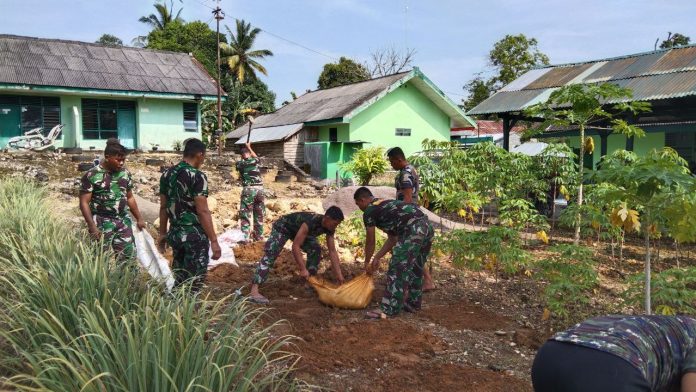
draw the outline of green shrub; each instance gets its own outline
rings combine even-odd
[[[692,314],[696,313],[696,267],[687,267],[685,268],[673,268],[662,271],[658,273],[652,273],[651,279],[652,297],[652,301],[655,309],[655,313],[668,315],[681,314]],[[637,306],[641,305],[645,295],[644,272],[630,277],[629,282],[629,288],[625,293],[625,297],[628,303]]]
[[[290,337],[274,336],[273,325],[264,328],[260,322],[261,311],[249,309],[242,300],[230,298],[212,301],[187,294],[185,287],[168,295],[159,284],[147,280],[132,266],[117,266],[110,254],[93,245],[85,235],[65,228],[65,223],[51,214],[42,191],[23,181],[0,181],[0,275],[0,374],[7,376],[0,383],[18,390],[95,391],[173,391],[288,390],[297,387],[288,377],[297,357],[285,351],[291,342]]]
[[[341,169],[344,171],[353,173],[353,175],[357,177],[360,184],[364,186],[369,185],[372,177],[383,173],[388,169],[389,163],[385,157],[385,151],[383,147],[370,147],[366,148],[363,148],[354,153],[350,161],[341,165]]]

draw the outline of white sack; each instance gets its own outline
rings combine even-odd
[[[152,278],[164,282],[169,291],[173,288],[175,281],[173,276],[167,259],[160,254],[153,238],[146,230],[139,230],[136,228],[133,232],[137,256],[139,262],[147,271]]]
[[[234,246],[239,242],[244,240],[244,235],[240,229],[230,229],[218,236],[218,242],[222,250],[220,259],[216,260],[210,259],[208,266],[208,270],[209,270],[221,264],[231,264],[238,267],[232,248]],[[208,253],[212,258],[212,250]]]

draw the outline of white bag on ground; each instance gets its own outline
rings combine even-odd
[[[231,264],[237,267],[239,267],[236,261],[232,247],[244,239],[244,235],[240,229],[230,229],[218,236],[218,242],[222,250],[220,259],[216,260],[210,259],[208,266],[208,270],[209,270],[221,264]],[[209,253],[212,258],[212,249]]]
[[[173,288],[175,281],[173,276],[167,259],[160,254],[153,238],[146,230],[139,230],[136,228],[133,232],[135,242],[137,258],[139,262],[147,271],[152,278],[164,282],[169,291]]]

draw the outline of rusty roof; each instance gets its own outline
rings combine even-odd
[[[47,39],[0,34],[0,83],[86,89],[129,91],[148,93],[161,93],[186,94],[212,96],[217,94],[217,88],[214,80],[197,60],[188,54],[127,47],[116,47],[84,42]]]
[[[566,85],[580,83],[598,83],[609,82],[633,90],[633,100],[643,100],[650,101],[696,95],[696,45],[647,52],[612,58],[575,63],[541,67],[530,70],[466,113],[472,115],[519,112],[532,105],[546,100],[554,90]]]

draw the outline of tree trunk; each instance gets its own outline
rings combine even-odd
[[[578,208],[578,212],[576,216],[574,240],[574,245],[579,245],[580,237],[581,222],[581,218],[580,207],[582,206],[583,198],[583,181],[584,159],[584,155],[585,147],[584,149],[585,137],[585,128],[584,124],[580,124],[580,150],[579,155],[578,184],[578,195],[577,200]]]
[[[647,315],[651,315],[651,265],[650,242],[649,234],[646,229],[645,242],[646,253],[645,260],[645,311]]]

